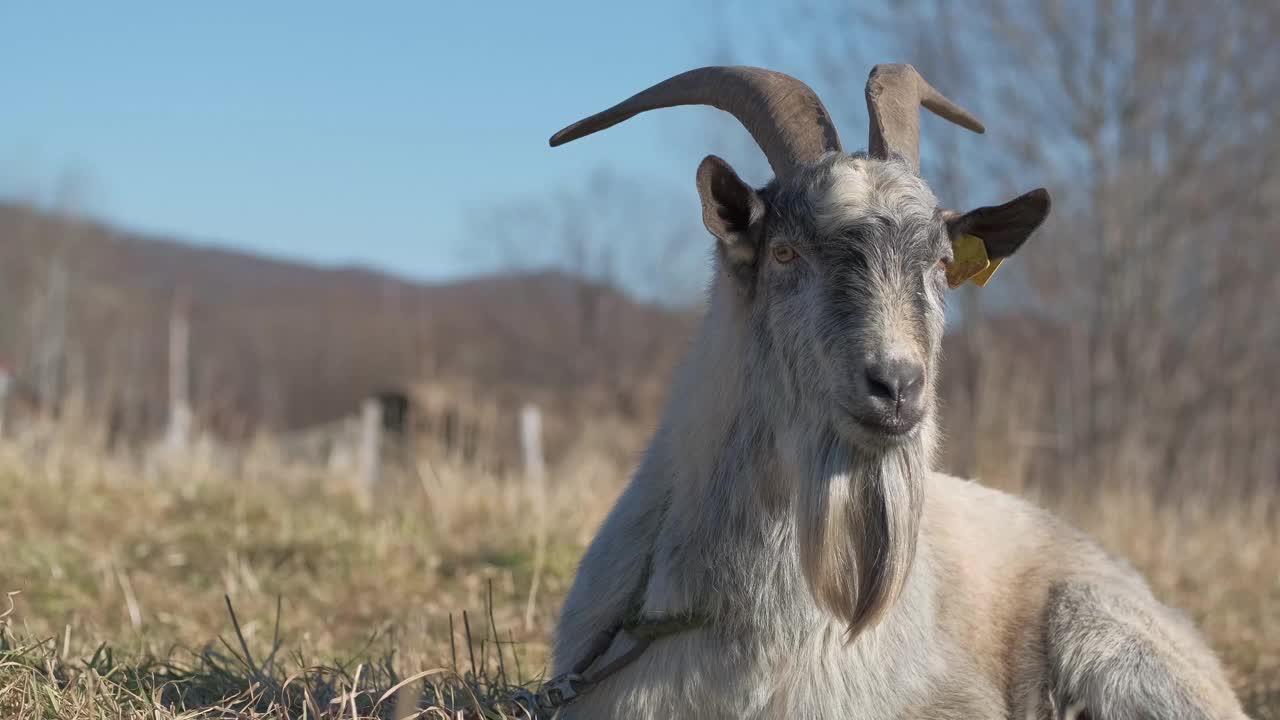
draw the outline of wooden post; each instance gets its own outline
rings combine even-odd
[[[167,443],[170,450],[180,452],[187,449],[190,439],[193,415],[190,403],[190,337],[189,304],[185,291],[179,290],[175,296],[171,312],[169,334],[169,411],[167,435]]]
[[[48,417],[56,418],[60,417],[65,367],[67,338],[69,281],[64,259],[61,253],[56,253],[50,262],[45,293],[42,299],[39,333],[36,345],[39,349],[33,381],[36,385],[41,409]]]
[[[366,499],[370,498],[379,481],[381,461],[381,434],[383,426],[382,406],[376,396],[364,399],[361,410],[360,433],[358,454],[357,483],[357,494]]]
[[[12,383],[10,374],[4,366],[0,364],[0,438],[4,438],[5,428],[5,423],[7,415],[9,391]]]
[[[534,516],[533,529],[535,533],[534,561],[531,583],[526,605],[525,622],[526,631],[532,628],[537,606],[537,598],[545,561],[546,550],[547,508],[545,466],[542,441],[541,413],[537,406],[527,403],[520,411],[520,436],[526,482],[530,486]]]
[[[545,467],[542,442],[541,415],[538,407],[527,403],[521,410],[520,419],[520,432],[523,464],[527,481],[539,486],[545,482]]]

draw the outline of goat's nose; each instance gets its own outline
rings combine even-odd
[[[869,393],[873,397],[896,406],[912,403],[917,399],[923,386],[924,368],[920,364],[904,360],[891,360],[886,362],[873,364],[867,367],[866,374]]]

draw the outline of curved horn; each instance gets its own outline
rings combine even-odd
[[[736,66],[713,66],[688,71],[657,84],[606,110],[572,124],[551,137],[550,146],[555,147],[610,127],[645,111],[683,105],[708,105],[732,114],[748,131],[765,154],[775,174],[780,177],[789,176],[797,167],[815,160],[827,151],[841,151],[841,144],[830,116],[816,94],[804,83],[788,75],[759,68]]]
[[[870,119],[868,151],[872,157],[887,158],[894,152],[903,157],[915,168],[919,169],[919,106],[923,106],[939,116],[976,133],[982,134],[986,131],[981,122],[937,91],[909,64],[884,64],[873,67],[868,79],[865,92]]]

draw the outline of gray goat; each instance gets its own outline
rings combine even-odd
[[[871,120],[868,153],[845,154],[827,111],[811,89],[791,76],[750,67],[707,67],[678,75],[552,136],[553,147],[598,131],[650,109],[693,104],[710,105],[736,116],[763,151],[777,177],[760,190],[748,186],[717,156],[703,159],[696,176],[705,226],[718,241],[708,312],[689,355],[676,375],[662,422],[638,470],[585,554],[562,612],[554,655],[556,679],[544,689],[544,704],[571,718],[834,718],[1197,719],[1245,717],[1219,664],[1188,619],[1155,600],[1141,577],[1085,537],[1025,501],[931,470],[937,437],[936,393],[946,290],[957,238],[977,237],[993,261],[1013,254],[1049,214],[1049,195],[1040,188],[1000,205],[960,213],[943,209],[918,173],[919,106],[978,133],[983,125],[928,85],[909,64],[874,67],[865,89]]]

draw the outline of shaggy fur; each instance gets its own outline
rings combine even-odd
[[[906,163],[832,153],[802,172],[758,191],[742,205],[743,222],[723,224],[706,320],[673,386],[663,420],[639,468],[586,553],[562,613],[555,654],[556,672],[565,672],[584,655],[595,637],[636,609],[660,614],[695,610],[711,619],[706,626],[656,641],[643,655],[563,710],[566,718],[981,718],[1129,720],[1139,718],[1243,718],[1216,660],[1187,621],[1155,600],[1140,577],[1082,536],[1026,502],[931,470],[936,438],[935,393],[944,311],[943,269],[950,245],[941,211],[928,188]],[[884,419],[868,400],[868,368],[890,361],[923,365],[924,386],[910,433],[892,437],[867,429]],[[715,210],[734,178],[705,163],[699,181],[705,207]],[[626,649],[621,639],[602,662]]]

